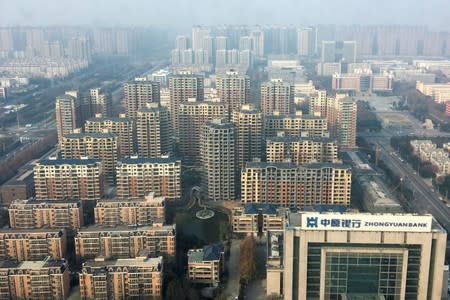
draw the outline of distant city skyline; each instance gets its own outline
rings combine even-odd
[[[134,0],[125,1],[121,0],[96,0],[65,1],[49,0],[45,1],[17,0],[8,5],[3,5],[0,14],[3,26],[43,26],[66,25],[109,26],[147,26],[168,27],[176,29],[198,24],[208,25],[229,24],[240,24],[244,25],[265,24],[299,25],[304,24],[334,24],[341,25],[348,24],[377,25],[417,25],[426,26],[433,30],[450,30],[450,24],[447,13],[450,7],[449,1],[443,0],[431,0],[426,2],[414,0],[400,0],[396,1],[380,0],[376,2],[369,0],[352,1],[336,2],[331,0],[311,1],[299,4],[296,0],[281,0],[274,4],[265,0],[261,1],[252,0],[244,2],[237,0],[223,1],[219,2],[215,1],[198,0],[194,2],[169,0],[159,3]]]

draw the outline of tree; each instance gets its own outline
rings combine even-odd
[[[240,247],[240,277],[241,281],[245,281],[247,282],[255,278],[256,274],[256,241],[252,235],[247,237],[241,242]]]

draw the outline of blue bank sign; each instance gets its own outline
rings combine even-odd
[[[349,214],[327,213],[302,213],[301,228],[309,230],[334,230],[367,231],[392,231],[427,232],[431,232],[432,222],[432,216],[428,215],[420,216],[414,215],[368,214]]]

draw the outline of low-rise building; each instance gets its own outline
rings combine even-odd
[[[201,249],[190,249],[187,254],[188,258],[188,279],[195,283],[199,283],[210,284],[215,286],[219,284],[221,280],[224,269],[224,248],[222,244],[217,244],[213,245],[209,245],[205,246]]]
[[[78,201],[71,200],[59,201],[50,201],[29,199],[27,200],[17,200],[12,202],[8,209],[11,228],[25,229],[29,229],[47,227],[53,229],[64,229],[78,230],[83,224],[83,213],[81,203]]]
[[[12,201],[19,199],[27,199],[34,196],[35,191],[34,187],[35,187],[33,176],[34,173],[32,167],[24,172],[12,178],[6,182],[1,186],[1,204],[5,206],[9,205]]]
[[[267,231],[283,230],[287,210],[277,205],[267,204],[250,203],[240,206],[232,208],[232,229],[234,233],[259,235],[266,234]]]
[[[4,260],[0,261],[0,299],[44,299],[55,300],[66,299],[69,295],[70,285],[68,264],[63,260],[54,260],[49,257],[41,261],[24,261],[20,262],[16,260]]]
[[[147,249],[152,257],[163,255],[166,258],[173,258],[175,254],[175,244],[176,234],[174,225],[164,226],[144,226],[140,227],[130,226],[119,226],[112,228],[97,225],[93,225],[79,230],[75,237],[75,247],[77,259],[92,259],[98,256],[112,257],[117,258],[133,258],[137,256],[140,250]]]
[[[16,259],[20,261],[26,261],[31,260],[35,261],[44,259],[49,256],[53,259],[61,259],[65,257],[67,246],[67,235],[65,230],[39,229],[30,230],[26,229],[6,229],[4,230],[0,230],[0,259],[6,260],[9,259]]]
[[[99,224],[104,226],[131,225],[137,225],[135,226],[159,224],[162,225],[165,221],[165,197],[155,197],[153,192],[144,197],[144,198],[132,200],[118,199],[103,199],[99,201],[94,209],[95,219],[95,224]]]
[[[79,274],[80,282],[80,292],[82,300],[107,299],[161,299],[163,282],[163,257],[148,258],[147,252],[143,251],[136,258],[120,259],[108,259],[103,257],[99,257],[94,260],[90,260],[84,263]]]

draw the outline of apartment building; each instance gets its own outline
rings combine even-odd
[[[335,162],[338,158],[338,147],[336,141],[329,138],[315,137],[287,136],[280,135],[276,137],[271,137],[266,139],[266,158],[268,162],[280,162],[289,161],[297,165],[299,165],[314,162]]]
[[[249,162],[241,173],[241,203],[265,203],[276,204],[288,207],[302,207],[320,204],[334,204],[348,206],[350,205],[351,182],[351,168],[345,165],[336,163],[313,163],[300,166],[289,163]]]
[[[168,108],[159,106],[157,103],[150,103],[138,110],[136,114],[136,125],[137,147],[137,152],[140,157],[156,157],[169,154],[173,151],[173,134]]]
[[[65,299],[69,296],[70,286],[69,270],[68,265],[64,260],[55,260],[48,258],[38,261],[24,261],[20,262],[16,260],[4,260],[0,261],[0,299],[43,299],[56,300]]]
[[[10,228],[25,229],[29,229],[46,227],[53,229],[65,229],[78,230],[83,224],[83,213],[80,201],[75,200],[53,201],[37,200],[30,199],[26,200],[17,200],[12,202],[8,209],[10,224]]]
[[[36,197],[37,200],[61,200],[70,199],[86,201],[92,201],[100,199],[103,195],[103,189],[104,181],[102,163],[98,160],[84,158],[80,159],[55,159],[41,160],[37,162],[34,168],[34,177]]]
[[[137,112],[140,108],[144,107],[149,103],[160,103],[160,86],[159,82],[156,82],[144,80],[136,80],[131,82],[127,82],[123,84],[125,103],[125,107],[127,116],[131,118],[135,118]]]
[[[418,81],[416,84],[416,89],[420,92],[427,96],[431,96],[433,100],[438,103],[444,103],[450,101],[450,84],[448,83],[425,83]]]
[[[170,103],[169,103],[171,118],[173,125],[174,133],[177,137],[179,128],[178,123],[178,111],[180,103],[186,102],[190,98],[194,98],[198,101],[204,101],[204,80],[203,76],[191,74],[187,72],[181,74],[168,76],[169,84]]]
[[[202,131],[200,144],[201,162],[202,167],[201,180],[202,187],[206,194],[208,199],[216,201],[221,200],[234,200],[236,196],[235,185],[235,126],[223,119],[216,119],[207,122]]]
[[[230,111],[230,116],[233,111],[239,111],[242,105],[248,103],[250,100],[251,93],[250,92],[250,80],[249,76],[245,75],[240,75],[237,71],[231,70],[226,72],[226,74],[222,76],[218,76],[216,80],[216,87],[219,97],[222,102],[226,103]]]
[[[65,257],[67,248],[67,235],[65,230],[55,230],[44,228],[42,229],[35,229],[31,230],[27,229],[4,229],[0,230],[0,259],[4,260],[15,259],[19,261],[36,261],[45,259],[46,257],[50,257],[53,259],[61,259]]]
[[[117,135],[110,133],[71,133],[63,136],[61,147],[63,159],[79,159],[83,157],[89,157],[89,158],[101,160],[103,169],[104,176],[109,184],[113,184],[115,181],[115,168],[118,157],[118,140]]]
[[[171,157],[149,158],[130,157],[119,161],[116,168],[117,193],[117,197],[123,199],[136,199],[141,198],[150,193],[154,192],[155,197],[164,197],[168,200],[176,200],[181,198],[181,161]]]
[[[72,133],[80,124],[81,119],[80,110],[79,104],[77,98],[66,94],[56,98],[55,106],[56,120],[56,125],[58,140],[60,144],[64,135]]]
[[[264,137],[270,137],[277,136],[278,132],[283,132],[287,136],[298,136],[321,137],[329,136],[327,117],[323,117],[311,115],[302,115],[302,111],[298,111],[294,114],[286,116],[281,115],[276,112],[272,115],[264,117]]]
[[[211,284],[209,285],[217,286],[220,282],[222,278],[222,274],[224,270],[224,246],[221,244],[216,244],[212,245],[207,245],[200,249],[190,249],[187,254],[188,258],[188,277],[191,282],[196,283]]]
[[[96,114],[96,116],[86,121],[84,126],[87,133],[101,133],[108,132],[117,135],[118,151],[118,157],[127,157],[135,154],[134,137],[134,122],[132,118],[128,118],[125,114],[120,114],[119,117],[106,117],[101,114]]]
[[[140,250],[147,249],[152,257],[163,256],[170,259],[174,257],[176,249],[175,244],[176,233],[175,232],[175,225],[159,226],[119,226],[112,228],[96,225],[82,228],[77,233],[75,237],[75,247],[77,259],[94,258],[98,256],[121,258],[133,258],[137,256]]]
[[[250,235],[251,234],[260,236],[265,234],[269,231],[282,231],[284,228],[287,210],[278,205],[254,203],[247,203],[241,206],[233,207],[231,220],[232,224],[232,229],[234,233]]]
[[[289,115],[294,113],[294,86],[293,86],[286,82],[284,82],[280,79],[273,79],[269,82],[263,83],[262,82],[260,91],[261,99],[261,107],[262,113],[266,116],[272,115],[274,112],[278,112],[281,115]]]
[[[178,116],[179,128],[179,149],[186,161],[195,164],[199,163],[200,157],[200,138],[201,132],[206,122],[214,119],[227,118],[228,116],[228,110],[227,105],[217,99],[207,99],[203,102],[199,102],[195,98],[191,98],[186,102],[179,104]]]
[[[137,258],[117,259],[109,259],[101,257],[83,263],[81,272],[79,272],[80,284],[80,292],[82,300],[87,300],[130,299],[162,299],[163,277],[163,256],[149,258],[143,250]]]
[[[102,199],[98,201],[96,207],[94,208],[95,220],[95,224],[111,227],[122,225],[130,225],[141,226],[164,224],[165,220],[165,197],[155,197],[154,192],[153,192],[140,199]]]
[[[235,145],[236,149],[235,152],[236,166],[237,170],[241,170],[244,166],[246,162],[251,161],[256,158],[260,159],[262,154],[263,134],[263,114],[252,105],[248,104],[243,104],[239,110],[233,111],[231,121],[235,126],[236,135],[235,138]]]

